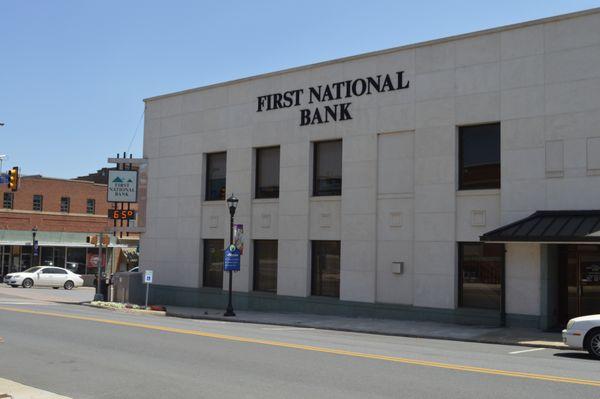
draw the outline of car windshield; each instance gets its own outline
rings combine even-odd
[[[32,267],[28,269],[23,271],[25,273],[33,273],[41,269],[41,267]]]

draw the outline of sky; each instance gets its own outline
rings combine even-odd
[[[429,1],[326,0],[314,1],[202,1],[104,0],[100,1],[24,0],[0,0],[0,123],[0,154],[6,154],[3,170],[19,165],[23,175],[38,174],[53,177],[70,178],[87,174],[107,165],[107,158],[128,150],[135,157],[142,157],[144,98],[307,64],[586,9],[600,6],[600,1],[575,0]]]

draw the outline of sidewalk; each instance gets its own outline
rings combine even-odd
[[[244,311],[236,311],[236,317],[223,317],[223,310],[188,307],[166,306],[166,316],[196,319],[221,320],[233,322],[251,323],[312,328],[374,334],[476,342],[562,349],[567,348],[562,342],[560,333],[550,333],[532,329],[473,326],[433,322],[406,320],[356,318],[295,313],[283,313]]]

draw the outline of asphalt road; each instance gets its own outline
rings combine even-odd
[[[0,335],[5,340],[0,345],[0,377],[73,398],[439,398],[600,398],[600,363],[581,352],[407,338],[274,326],[182,319],[155,316],[127,314],[77,305],[31,300],[0,293]]]

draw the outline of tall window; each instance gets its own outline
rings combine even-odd
[[[13,209],[14,201],[14,193],[10,192],[5,192],[3,195],[3,208],[8,209]]]
[[[33,195],[33,205],[32,209],[35,211],[42,211],[43,209],[43,196],[41,195]]]
[[[280,147],[270,147],[268,148],[258,148],[256,151],[256,177],[255,198],[279,198],[279,185],[280,163]]]
[[[321,296],[339,297],[340,285],[340,241],[312,241],[312,280],[311,291],[312,295]]]
[[[209,201],[214,200],[225,200],[226,180],[226,152],[219,153],[207,154],[206,171],[206,191],[205,200]]]
[[[224,251],[224,240],[216,239],[205,239],[204,244],[203,280],[203,286],[206,287],[222,288],[223,284],[223,273]]]
[[[68,197],[61,197],[60,204],[60,211],[62,212],[66,212],[66,213],[70,212],[70,198]]]
[[[504,265],[504,244],[466,243],[459,243],[459,306],[475,308],[496,309],[500,310],[501,302],[501,282]]]
[[[255,291],[264,291],[276,293],[277,289],[277,270],[278,248],[278,244],[276,240],[254,240],[254,277],[253,282]]]
[[[95,214],[95,199],[87,199],[86,208],[86,212],[89,214]]]
[[[489,189],[500,188],[500,123],[492,123],[488,124],[459,127],[459,189],[463,190],[478,189]]]
[[[313,182],[313,196],[334,196],[341,195],[342,179],[342,140],[334,140],[314,143]]]

